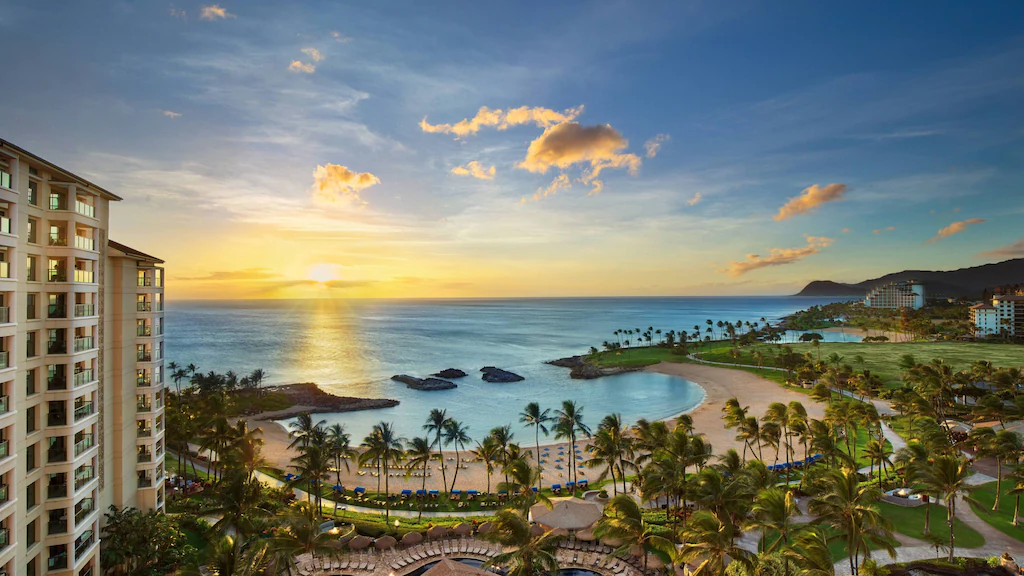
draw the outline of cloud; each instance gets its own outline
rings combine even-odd
[[[454,124],[442,124],[432,125],[428,123],[425,116],[419,125],[424,132],[453,134],[459,137],[477,133],[482,127],[495,127],[499,130],[505,130],[509,127],[528,124],[533,124],[545,128],[575,119],[583,110],[583,106],[568,109],[562,112],[540,107],[531,108],[523,106],[505,111],[499,109],[493,110],[482,106],[472,119],[464,119]]]
[[[841,229],[842,234],[843,233],[848,233],[852,230],[848,227]]]
[[[800,248],[771,248],[769,256],[764,257],[754,254],[748,254],[745,261],[731,262],[727,268],[718,270],[719,273],[724,273],[734,277],[737,277],[757,269],[768,267],[786,265],[798,262],[804,258],[819,253],[821,249],[831,245],[834,240],[829,238],[810,236],[806,236],[808,246]]]
[[[929,244],[948,237],[965,231],[969,226],[977,224],[984,223],[985,219],[976,218],[973,218],[962,221],[954,222],[938,231],[936,236],[925,242]]]
[[[337,31],[331,31],[330,33],[333,38],[338,42],[343,43],[347,43],[351,41],[351,37],[346,36],[341,33]]]
[[[475,178],[486,180],[491,180],[495,177],[496,171],[495,166],[492,165],[490,168],[484,168],[479,162],[474,160],[463,166],[457,166],[451,170],[451,173],[460,176],[471,176]]]
[[[975,256],[979,257],[995,259],[1011,259],[1024,257],[1024,238],[1021,239],[1006,246],[992,250],[979,253]]]
[[[572,183],[567,173],[561,173],[546,187],[538,188],[531,200],[535,202],[547,197],[556,194],[561,189],[567,189],[572,187]],[[527,198],[523,197],[520,202],[522,204],[527,202]],[[598,181],[598,184],[604,185]]]
[[[847,190],[847,185],[839,183],[833,183],[822,188],[815,184],[803,190],[800,195],[789,199],[787,203],[779,209],[779,213],[772,218],[777,221],[782,221],[797,215],[813,212],[820,205],[841,199]]]
[[[872,230],[873,234],[878,235],[884,232],[888,232],[897,230],[895,226],[890,226],[883,229],[876,229]]]
[[[702,201],[703,196],[701,192],[696,192],[690,199],[685,202],[689,206],[694,206]]]
[[[372,186],[380,183],[379,179],[371,173],[358,173],[344,166],[329,163],[324,166],[318,165],[314,173],[313,195],[316,200],[321,202],[332,203],[345,199],[361,203],[360,192]]]
[[[636,154],[620,152],[628,146],[628,141],[609,125],[582,126],[574,122],[565,122],[546,129],[543,134],[530,144],[526,157],[517,167],[536,173],[545,173],[553,166],[564,170],[576,164],[589,165],[589,169],[584,168],[581,181],[594,187],[590,194],[599,193],[604,184],[597,179],[603,169],[610,168],[626,168],[631,175],[636,175],[643,161]]]
[[[257,267],[238,270],[228,271],[215,271],[205,276],[195,277],[182,277],[177,279],[184,281],[231,281],[254,280],[266,280],[280,277],[280,274],[274,273],[267,268]]]
[[[301,52],[307,55],[315,62],[319,62],[324,59],[324,56],[318,49],[310,47],[305,48],[301,48]]]
[[[235,18],[235,15],[230,13],[224,8],[218,5],[215,4],[201,7],[200,16],[201,19],[211,21],[219,19]]]
[[[296,60],[291,62],[288,68],[289,71],[311,74],[315,72],[316,68],[313,64],[304,63],[300,61]]]
[[[654,158],[660,150],[663,143],[670,140],[670,136],[667,134],[659,134],[645,142],[644,147],[646,156],[649,158]]]
[[[182,116],[182,114],[168,110],[160,110],[160,113],[164,116],[168,118],[174,119]]]
[[[177,9],[173,6],[169,9],[169,13],[172,17],[184,19],[188,16],[184,9]]]

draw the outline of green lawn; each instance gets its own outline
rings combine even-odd
[[[902,376],[897,364],[903,355],[912,354],[918,362],[927,362],[934,358],[940,358],[957,370],[969,368],[976,360],[990,360],[995,367],[1024,366],[1024,346],[1013,344],[997,344],[966,342],[902,343],[824,343],[820,344],[820,355],[823,360],[833,353],[843,356],[843,362],[857,369],[867,369],[878,375],[887,383],[898,382]],[[755,363],[750,353],[755,349],[760,349],[765,354],[764,365],[773,366],[773,352],[778,353],[779,345],[760,344],[742,348],[742,357],[734,358],[729,354],[730,346],[718,346],[706,351],[695,350],[705,360],[719,362],[749,364]],[[795,353],[803,354],[809,352],[817,357],[818,351],[813,345],[807,343],[789,344]],[[858,355],[865,359],[863,366],[853,360]]]
[[[923,531],[926,513],[925,507],[909,508],[898,506],[884,502],[879,502],[878,507],[884,517],[894,525],[894,531],[923,541],[925,537]],[[982,535],[956,518],[953,525],[957,548],[975,548],[984,545],[985,541]],[[938,505],[932,505],[930,514],[929,523],[931,533],[938,536],[948,537],[948,527],[946,523],[946,508]]]
[[[182,474],[187,471],[187,477],[192,477],[193,473],[193,469],[186,459],[182,459],[183,465],[182,470],[179,470],[177,456],[165,450],[164,467],[167,475],[178,474]],[[203,470],[201,467],[197,466],[194,471],[199,477],[205,480],[210,479],[210,474]]]
[[[1015,527],[1012,523],[1014,512],[1015,496],[1008,494],[1010,483],[1004,480],[1002,494],[1000,501],[1000,509],[992,512],[992,507],[994,503],[996,482],[981,485],[972,495],[977,501],[979,505],[972,505],[972,509],[987,523],[1004,533],[1024,543],[1024,527]],[[1022,504],[1022,518],[1024,518],[1024,504]]]

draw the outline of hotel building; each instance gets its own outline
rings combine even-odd
[[[925,290],[923,285],[910,281],[894,282],[877,286],[868,293],[865,299],[865,306],[873,308],[900,309],[904,308],[919,309],[925,305]]]
[[[970,307],[971,319],[974,326],[976,337],[1001,336],[1014,338],[1024,336],[1024,290],[997,291],[989,302],[984,302]]]
[[[99,576],[99,536],[103,515],[109,506],[163,509],[163,431],[163,261],[109,240],[109,206],[120,197],[6,141],[0,140],[0,575]]]

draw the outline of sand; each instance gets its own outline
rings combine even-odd
[[[749,407],[751,415],[761,416],[772,402],[788,402],[795,400],[802,402],[810,416],[819,419],[823,417],[823,406],[812,401],[808,396],[783,388],[776,383],[745,371],[693,364],[661,363],[647,368],[651,371],[685,378],[701,386],[707,392],[703,403],[689,413],[693,419],[695,432],[701,433],[712,445],[717,455],[732,447],[742,452],[743,444],[735,439],[736,431],[725,429],[721,417],[721,409],[726,400],[734,396],[740,398],[742,406]],[[287,430],[276,421],[250,419],[250,426],[262,428],[263,454],[269,465],[286,470],[296,453],[287,447],[290,442]],[[568,481],[568,443],[546,443],[542,436],[541,453],[545,456],[544,485]],[[483,464],[476,462],[464,462],[466,468],[458,470],[456,489],[473,489],[484,491],[487,487],[487,477]],[[359,485],[372,491],[376,489],[377,481],[368,467],[361,476],[354,461],[350,471],[341,470],[340,482],[349,489]],[[399,492],[404,489],[416,490],[422,487],[423,478],[389,477],[390,492]],[[426,481],[426,489],[442,489],[440,466],[436,461],[431,466],[431,475]],[[445,452],[447,481],[451,484],[455,461],[455,452]],[[580,478],[597,479],[600,470],[580,470]],[[491,491],[502,480],[500,471],[491,476]],[[532,453],[534,449],[529,440],[519,439],[523,449]],[[584,440],[576,443],[583,451],[583,459],[587,459]],[[472,454],[463,454],[464,457],[472,458]]]

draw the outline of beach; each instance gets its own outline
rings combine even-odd
[[[703,434],[712,445],[717,455],[733,447],[742,453],[743,444],[735,439],[736,431],[725,429],[721,416],[721,408],[730,397],[739,397],[744,407],[748,407],[751,415],[762,416],[770,403],[796,400],[802,402],[811,418],[823,418],[823,406],[812,401],[807,395],[783,388],[776,383],[745,371],[694,364],[664,363],[646,367],[646,371],[684,378],[698,384],[705,392],[705,397],[699,407],[687,413],[692,417],[695,432]],[[287,428],[272,419],[277,414],[266,414],[249,420],[250,427],[259,427],[263,432],[263,454],[269,466],[288,471],[294,451],[288,448],[290,440]],[[544,467],[544,484],[563,483],[568,480],[568,442],[552,443],[550,437],[540,436],[542,459],[546,460]],[[487,489],[487,475],[483,463],[466,461],[458,472],[456,489],[473,489],[483,491]],[[363,486],[370,490],[376,490],[377,479],[369,467],[360,472],[353,461],[350,470],[341,470],[338,480],[347,488]],[[417,477],[406,478],[400,474],[389,478],[390,492],[398,492],[404,489],[420,489],[424,479]],[[440,466],[437,462],[431,462],[431,476],[426,479],[426,489],[442,489]],[[456,456],[454,450],[444,453],[447,481],[451,484]],[[524,451],[535,452],[534,437],[515,437]],[[602,471],[598,469],[580,469],[580,479],[596,480]],[[496,470],[491,479],[491,491],[502,479],[500,471]],[[586,440],[579,440],[576,445],[582,450],[582,460],[586,459]],[[460,450],[460,456],[467,460],[473,459],[471,454]],[[605,414],[591,414],[591,419],[596,421]],[[587,401],[583,397],[576,400],[585,407]],[[357,446],[361,439],[353,438],[352,443]]]

